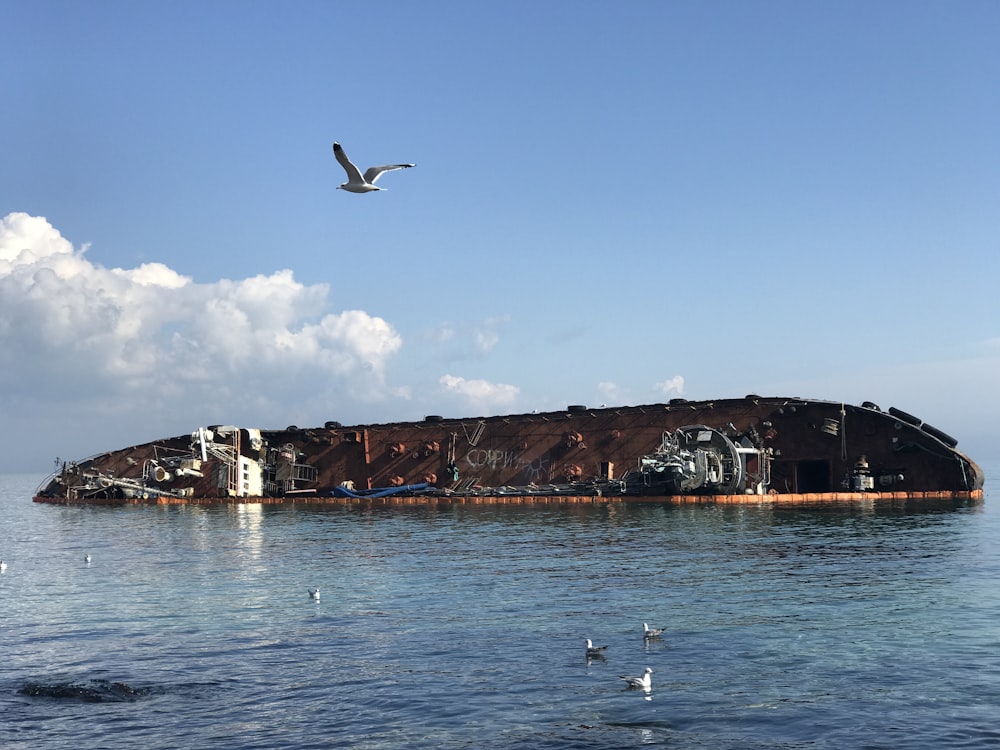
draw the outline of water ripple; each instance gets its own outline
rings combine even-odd
[[[146,748],[533,748],[547,749],[649,747],[725,750],[765,748],[986,748],[1000,741],[994,715],[1000,696],[1000,593],[994,582],[1000,570],[1000,514],[992,505],[935,512],[650,506],[549,508],[459,507],[450,509],[263,506],[200,508],[57,508],[28,502],[37,478],[0,478],[0,551],[10,567],[0,576],[6,670],[0,675],[0,747],[15,749],[139,746]],[[87,684],[95,680],[127,683],[150,691],[140,702],[90,705],[21,695],[17,689],[32,680]],[[652,692],[625,691],[618,676],[648,667],[655,669]],[[586,637],[610,644],[605,659],[587,661],[582,648]],[[663,641],[645,642],[641,632],[643,621],[668,628]],[[320,586],[322,602],[309,601],[307,587]]]

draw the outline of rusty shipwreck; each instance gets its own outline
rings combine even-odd
[[[187,434],[102,453],[82,461],[61,462],[36,492],[35,501],[68,504],[269,502],[395,503],[518,502],[791,502],[928,498],[981,501],[984,476],[977,464],[956,449],[956,439],[900,409],[819,400],[750,396],[742,398],[603,408],[573,405],[556,412],[465,418],[430,417],[414,422],[346,426],[334,421],[310,428],[261,429],[224,425],[203,425]]]

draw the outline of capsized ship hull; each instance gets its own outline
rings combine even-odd
[[[331,420],[322,427],[270,430],[221,425],[198,428],[190,434],[132,446],[63,465],[37,490],[37,502],[69,503],[346,502],[432,502],[593,501],[693,502],[784,501],[929,498],[982,500],[982,469],[958,450],[955,438],[895,407],[884,411],[870,401],[858,406],[828,401],[750,395],[744,398],[692,402],[677,398],[665,404],[604,408],[573,405],[556,412],[453,419],[434,415],[417,422],[345,426]]]

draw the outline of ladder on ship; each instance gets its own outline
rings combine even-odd
[[[240,430],[232,430],[232,437],[230,446],[212,441],[203,443],[204,450],[214,458],[218,459],[225,468],[226,475],[224,485],[220,473],[218,486],[220,490],[225,490],[228,496],[233,497],[240,495],[239,457],[240,453]]]

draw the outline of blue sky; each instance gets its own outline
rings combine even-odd
[[[580,2],[511,3],[0,2],[4,19],[0,122],[0,402],[7,427],[0,439],[0,470],[46,470],[55,456],[73,457],[221,423],[268,427],[338,421],[356,423],[557,409],[569,404],[636,404],[760,393],[895,405],[954,435],[975,460],[998,456],[1000,319],[996,299],[1000,229],[1000,4],[993,2]],[[413,161],[418,167],[382,176],[383,192],[356,196],[336,189],[345,178],[330,149],[336,139],[359,166]]]

